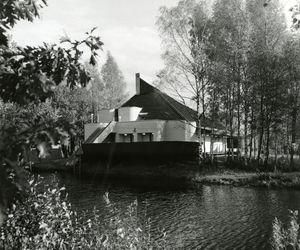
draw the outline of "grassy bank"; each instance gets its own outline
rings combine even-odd
[[[300,189],[300,172],[279,173],[267,172],[262,173],[256,172],[258,173],[252,172],[245,172],[230,170],[223,170],[213,173],[214,172],[206,173],[197,173],[192,180],[193,183],[202,184],[208,184],[229,185],[240,186],[257,187],[280,188],[293,188]]]

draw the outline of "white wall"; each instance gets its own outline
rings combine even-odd
[[[166,122],[165,135],[165,141],[185,141],[186,133],[185,128],[186,130],[186,123],[182,121],[168,121]]]
[[[135,121],[138,119],[138,116],[142,108],[138,107],[121,107],[123,108],[119,108],[119,120],[120,122]]]
[[[197,137],[195,137],[194,136],[196,129],[196,124],[185,121],[168,121],[166,122],[165,135],[165,140],[168,141],[195,141],[195,138],[197,139]]]
[[[133,135],[133,142],[138,142],[138,134],[147,133],[151,133],[152,135],[153,141],[197,141],[197,137],[195,135],[195,124],[191,124],[187,122],[183,121],[175,121],[153,120],[142,120],[138,121],[114,122],[108,127],[106,132],[105,130],[95,141],[97,143],[101,143],[110,132],[116,133],[116,142],[124,142],[124,134]],[[85,140],[89,137],[96,128],[101,127],[106,127],[109,123],[99,123],[97,124],[85,124]],[[226,138],[219,137],[221,138],[213,138],[213,147],[214,153],[217,148],[225,150],[226,144]],[[205,144],[205,152],[210,153],[211,142],[211,138],[207,135],[205,138],[205,142],[202,147],[203,153]],[[201,137],[202,144],[204,142],[204,138]]]
[[[213,152],[216,153],[225,153],[227,140],[225,139],[227,138],[221,138],[223,137],[217,138],[213,138],[213,140],[211,140],[211,137],[207,135],[205,138],[205,142],[202,146],[202,152],[204,152],[204,144],[205,146],[205,151],[206,153],[210,153],[211,149],[211,143],[213,143]],[[203,144],[204,141],[204,138],[202,136],[201,140]],[[222,150],[221,151],[221,152],[218,151]]]
[[[137,141],[137,137],[138,133],[153,133],[153,141],[159,141],[164,140],[164,133],[165,121],[157,120],[149,120],[145,121],[127,122],[118,122],[115,127],[113,132],[117,133],[116,138],[116,142],[122,142],[122,138],[117,134],[133,134],[134,138],[134,141]]]
[[[196,126],[196,122],[186,122],[186,136],[185,136],[187,141],[198,141],[197,136],[195,138]]]

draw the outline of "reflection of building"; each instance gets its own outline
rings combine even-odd
[[[142,148],[145,145],[158,145],[163,142],[169,145],[176,143],[188,145],[197,145],[198,142],[196,134],[196,122],[197,112],[178,102],[172,98],[149,84],[140,78],[138,73],[136,76],[136,94],[119,108],[111,110],[103,110],[97,113],[97,123],[85,124],[85,141],[84,145],[97,144],[97,145],[104,144],[122,144],[127,143],[126,148],[130,147],[128,143],[134,144],[138,143]],[[202,128],[202,133],[205,132],[206,136],[201,138],[204,151],[209,153],[211,149],[211,142],[213,142],[212,148],[214,153],[225,153],[226,149],[226,136],[223,136],[224,131],[219,128],[213,128],[208,125],[211,121],[205,118],[205,124],[201,124]]]

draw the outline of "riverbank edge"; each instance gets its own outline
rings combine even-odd
[[[171,181],[176,184],[176,181],[190,185],[199,185],[203,184],[210,185],[227,185],[243,187],[254,187],[300,189],[300,172],[255,172],[227,169],[221,166],[214,169],[209,168],[203,169],[199,169],[199,167],[193,164],[175,163],[170,163],[166,164],[161,164],[156,166],[144,164],[132,165],[118,165],[109,169],[105,168],[101,168],[96,173],[94,168],[83,171],[82,175],[91,176],[89,175],[108,176],[108,178],[129,179],[137,179],[160,180]],[[36,165],[33,169],[34,172],[71,172],[74,170],[72,164],[70,164],[70,159],[65,159],[62,161],[51,161]]]
[[[207,174],[199,173],[194,176],[190,181],[195,184],[226,185],[242,187],[260,187],[264,188],[299,189],[300,191],[300,172],[291,172],[287,173],[277,172],[278,173],[270,172],[256,172],[258,173],[250,172],[242,172],[231,170],[225,171],[221,173],[213,173]]]

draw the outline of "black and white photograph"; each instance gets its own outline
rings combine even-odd
[[[0,250],[236,250],[300,250],[300,88],[300,0],[0,0]]]

